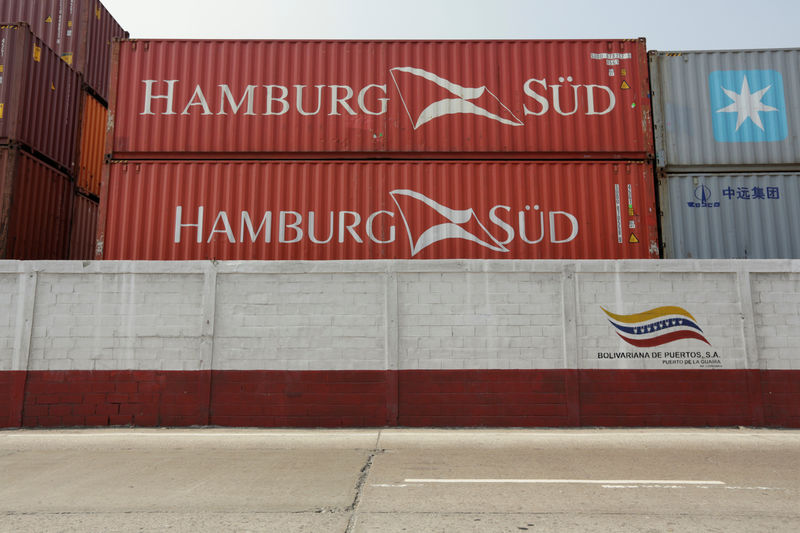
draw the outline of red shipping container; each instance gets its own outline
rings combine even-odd
[[[0,26],[0,110],[0,143],[7,144],[15,142],[23,144],[64,168],[69,173],[73,172],[75,163],[80,87],[80,76],[65,63],[32,32],[27,24],[6,24]]]
[[[68,176],[19,149],[0,148],[0,259],[34,260],[49,259],[66,259],[69,246],[73,185]]]
[[[117,159],[341,158],[449,158],[458,157],[522,159],[647,159],[653,152],[647,57],[644,39],[631,40],[519,41],[128,41],[119,42],[112,69],[112,89],[109,103],[114,130],[105,149]]]
[[[90,260],[94,258],[95,254],[95,244],[99,206],[98,202],[76,191],[74,199],[69,254],[69,260]]]
[[[125,38],[127,34],[110,14],[99,0],[3,0],[0,4],[0,20],[12,22],[20,21],[28,23],[36,34],[65,61],[84,75],[84,80],[102,100],[107,102],[111,60],[111,44],[114,38]]]
[[[652,165],[640,162],[255,162],[123,162],[111,164],[104,181],[98,236],[98,258],[118,260],[343,260],[370,259],[604,259],[653,258],[658,256],[656,216]]]

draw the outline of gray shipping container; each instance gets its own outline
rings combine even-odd
[[[665,258],[725,259],[730,258],[800,258],[800,173],[706,174],[670,174],[659,180],[662,221],[662,231]]]
[[[756,50],[665,52],[650,51],[650,63],[656,145],[657,166],[669,172],[702,171],[800,171],[800,49]]]

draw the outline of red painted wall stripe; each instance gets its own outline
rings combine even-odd
[[[222,426],[297,427],[467,426],[473,427],[680,426],[755,426],[800,428],[800,370],[422,370],[384,371],[125,371],[0,371],[0,427],[165,426],[218,425]]]
[[[413,371],[401,371],[399,375],[399,426],[490,426],[549,427],[569,425],[566,377],[568,370],[417,370]]]
[[[271,427],[362,427],[387,425],[387,405],[388,373],[383,371],[214,371],[212,380],[211,393],[212,400],[210,421],[211,425]]]
[[[13,427],[20,427],[21,423],[23,400],[26,377],[26,371],[4,371],[0,373],[0,428]]]
[[[772,427],[785,427],[800,428],[800,370],[766,370],[761,372],[761,383],[763,398],[765,425]]]
[[[123,425],[148,426],[185,426],[208,425],[211,371],[185,372],[133,371],[33,371],[28,373],[22,412],[22,427],[108,426]]]
[[[603,371],[580,371],[580,382],[581,424],[591,426],[721,426],[753,425],[748,384],[748,374],[759,371],[732,370],[607,370]]]

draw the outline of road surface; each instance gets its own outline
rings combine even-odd
[[[0,531],[253,531],[364,532],[685,531],[800,531],[800,431],[737,429],[711,430],[452,430],[415,429],[353,430],[154,429],[92,429],[57,431],[20,430],[0,432]]]

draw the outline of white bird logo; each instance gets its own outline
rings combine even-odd
[[[474,114],[488,118],[509,126],[522,126],[523,124],[495,95],[484,86],[473,88],[461,86],[425,70],[412,67],[396,67],[390,69],[390,73],[414,128],[416,129],[435,118],[450,114]],[[416,118],[412,116],[396,77],[395,72],[402,72],[425,79],[450,92],[456,98],[447,98],[431,103]],[[470,101],[482,97],[485,93],[496,100],[499,105],[508,112],[512,119],[504,118],[481,107]]]
[[[505,246],[494,238],[480,221],[472,208],[461,210],[453,210],[415,191],[406,189],[400,189],[389,192],[399,210],[408,234],[413,256],[425,248],[437,242],[451,238],[465,239],[497,252],[510,252]],[[450,222],[443,223],[432,226],[422,232],[415,241],[405,213],[398,200],[397,196],[405,196],[420,201]],[[466,230],[461,225],[468,223],[473,218],[487,237],[481,238]]]

